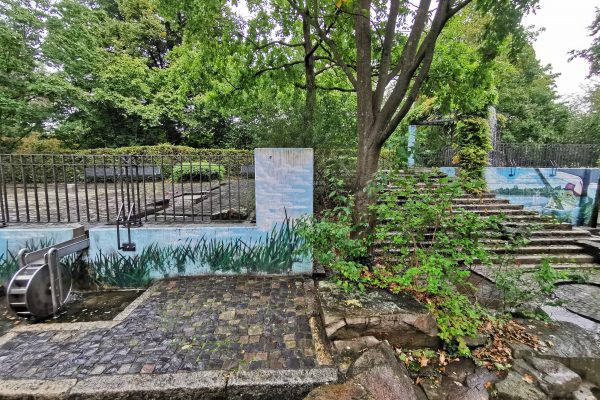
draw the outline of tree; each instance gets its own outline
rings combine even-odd
[[[157,12],[155,3],[151,0],[108,0],[93,5],[71,0],[63,0],[53,4],[46,22],[47,34],[41,46],[45,63],[51,66],[56,72],[51,75],[57,85],[49,89],[48,96],[54,101],[57,111],[55,115],[55,134],[73,147],[99,147],[140,144],[154,144],[166,141],[177,142],[181,138],[174,116],[176,105],[173,100],[165,71],[168,65],[167,56],[171,49],[180,42],[180,27],[175,28],[176,23],[164,20]]]
[[[427,76],[433,60],[437,41],[447,22],[473,1],[438,0],[433,10],[431,0],[421,0],[415,8],[408,1],[392,0],[388,3],[369,0],[340,1],[331,7],[329,2],[324,2],[320,8],[318,1],[314,1],[310,16],[311,24],[327,48],[336,64],[344,73],[357,94],[357,115],[358,161],[355,186],[357,219],[366,211],[370,201],[365,189],[377,169],[382,147],[411,109]],[[496,48],[509,33],[518,36],[521,17],[536,1],[495,1],[481,0],[476,3],[478,11],[489,14],[490,20],[486,27],[482,49],[486,58],[493,58],[496,54]],[[305,10],[294,0],[288,0],[300,16]],[[347,46],[354,48],[353,56],[344,51]],[[340,30],[350,31],[351,35],[335,34]],[[407,35],[398,32],[401,27],[407,28]]]
[[[596,14],[595,19],[588,29],[592,38],[592,44],[588,49],[571,51],[572,57],[581,57],[587,60],[590,65],[590,69],[589,76],[600,76],[600,8],[596,8]]]
[[[555,84],[556,75],[551,72],[550,66],[542,66],[536,58],[533,46],[528,43],[513,57],[503,56],[499,57],[494,67],[494,74],[497,82],[498,94],[497,110],[499,114],[501,137],[503,142],[534,142],[539,143],[564,142],[571,113],[567,105],[559,102]]]
[[[52,111],[52,106],[44,94],[44,88],[47,82],[47,77],[39,61],[39,45],[41,41],[43,29],[43,12],[47,6],[46,2],[6,0],[0,4],[0,58],[0,146],[3,152],[12,151],[23,138],[33,132],[41,132],[46,119]]]

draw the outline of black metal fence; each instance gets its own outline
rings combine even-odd
[[[490,166],[497,167],[578,167],[598,167],[600,157],[600,145],[594,144],[533,144],[499,143],[494,151],[490,152]],[[423,166],[435,167],[440,166],[453,166],[452,160],[456,152],[450,146],[441,149],[437,154],[419,158],[417,153],[417,161]]]
[[[130,222],[184,222],[239,221],[252,220],[254,216],[254,165],[252,153],[176,155],[54,155],[50,154],[0,155],[0,218],[3,223],[62,223],[67,222],[116,223],[119,213],[129,216]]]

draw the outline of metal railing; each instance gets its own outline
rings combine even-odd
[[[600,158],[600,145],[594,144],[530,144],[508,143],[499,143],[494,151],[490,152],[489,158],[490,166],[495,167],[510,167],[514,165],[521,167],[545,167],[549,168],[582,167],[596,167]],[[453,166],[452,160],[456,152],[449,146],[442,149],[436,154],[421,158],[417,157],[417,161],[423,166],[433,167],[442,166]]]
[[[252,220],[254,215],[254,169],[252,153],[210,153],[189,155],[78,155],[28,154],[20,155],[8,154],[0,155],[0,220],[4,223],[61,223],[65,222],[116,223],[120,209],[135,210],[128,218],[136,223],[147,222],[163,223],[176,222],[204,223],[214,221],[241,221]]]

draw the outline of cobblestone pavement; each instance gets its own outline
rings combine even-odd
[[[83,378],[93,375],[130,374],[155,374],[211,370],[299,369],[316,367],[316,362],[309,319],[312,281],[298,277],[213,277],[161,281],[157,290],[124,321],[111,329],[100,329],[80,331],[52,331],[20,333],[0,347],[0,378],[36,378],[40,379]]]
[[[591,285],[581,284],[565,284],[558,287],[556,291],[556,294],[560,299],[565,301],[564,307],[569,310],[586,317],[594,320],[600,323],[600,287]]]

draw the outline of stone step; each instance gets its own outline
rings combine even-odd
[[[518,247],[513,249],[508,249],[503,246],[498,246],[486,247],[486,250],[498,254],[504,254],[508,253],[525,255],[544,254],[585,254],[585,250],[581,246],[575,245],[569,245],[561,244],[563,245],[543,246],[527,245],[522,247]]]
[[[531,237],[527,239],[527,245],[532,246],[549,246],[572,245],[576,245],[576,240],[580,239],[576,237],[575,238],[565,237]],[[508,242],[507,240],[499,239],[487,239],[482,241],[484,244],[497,245],[502,245]]]
[[[464,210],[478,215],[482,217],[491,216],[497,216],[504,215],[507,217],[529,217],[533,220],[538,220],[542,219],[548,222],[549,218],[542,216],[534,211],[522,210],[502,210],[490,209],[488,210]]]
[[[532,238],[546,237],[567,238],[589,238],[592,236],[588,233],[577,229],[564,229],[556,230],[551,227],[546,229],[541,230],[537,230],[529,232],[528,236]]]
[[[498,211],[505,210],[509,211],[514,210],[523,210],[525,206],[521,205],[517,205],[508,203],[481,204],[457,204],[455,201],[454,203],[453,203],[455,207],[467,210],[476,212],[477,211]]]
[[[542,236],[540,237],[534,237],[528,238],[525,246],[545,248],[549,246],[578,246],[580,251],[584,248],[577,243],[577,241],[582,239],[578,237],[546,237]],[[492,248],[495,247],[502,247],[509,243],[508,240],[500,238],[489,238],[481,240],[482,245]],[[374,243],[375,247],[385,247],[394,246],[394,241],[387,239],[382,240],[378,240]],[[416,244],[422,247],[431,245],[431,241],[421,241]],[[586,238],[586,240],[594,241],[600,243],[600,238]]]
[[[477,205],[500,204],[510,204],[509,200],[505,199],[491,197],[491,198],[464,197],[463,197],[453,198],[453,203],[457,205]]]
[[[594,264],[595,260],[594,257],[586,254],[579,254],[561,253],[559,254],[516,254],[510,261],[516,265],[521,266],[521,265],[534,267],[540,265],[543,260],[549,260],[551,265],[569,265],[572,269],[575,265],[578,269],[581,264]],[[395,264],[400,264],[403,260],[392,252],[386,252],[385,256],[381,253],[375,253],[375,259],[379,262],[384,261]],[[474,264],[478,264],[478,260],[475,260]]]
[[[519,222],[507,221],[502,223],[503,226],[509,229],[521,229],[531,227],[538,229],[544,230],[563,231],[569,231],[573,228],[571,224],[565,223],[544,222],[532,224],[531,222]]]
[[[539,264],[545,259],[549,259],[552,264],[571,264],[590,263],[594,263],[595,259],[593,256],[585,254],[530,254],[526,255],[516,255],[514,258],[514,263],[517,265],[524,265]]]
[[[568,245],[545,246],[540,246],[528,245],[512,249],[508,249],[502,245],[486,246],[484,248],[491,253],[502,254],[509,252],[516,255],[547,255],[556,254],[560,255],[569,254],[585,254],[584,249],[580,246],[572,244]],[[372,250],[375,255],[383,255],[384,253],[393,254],[399,254],[402,250],[398,248],[393,248],[377,247]],[[430,242],[421,242],[417,245],[422,247],[430,245]]]

